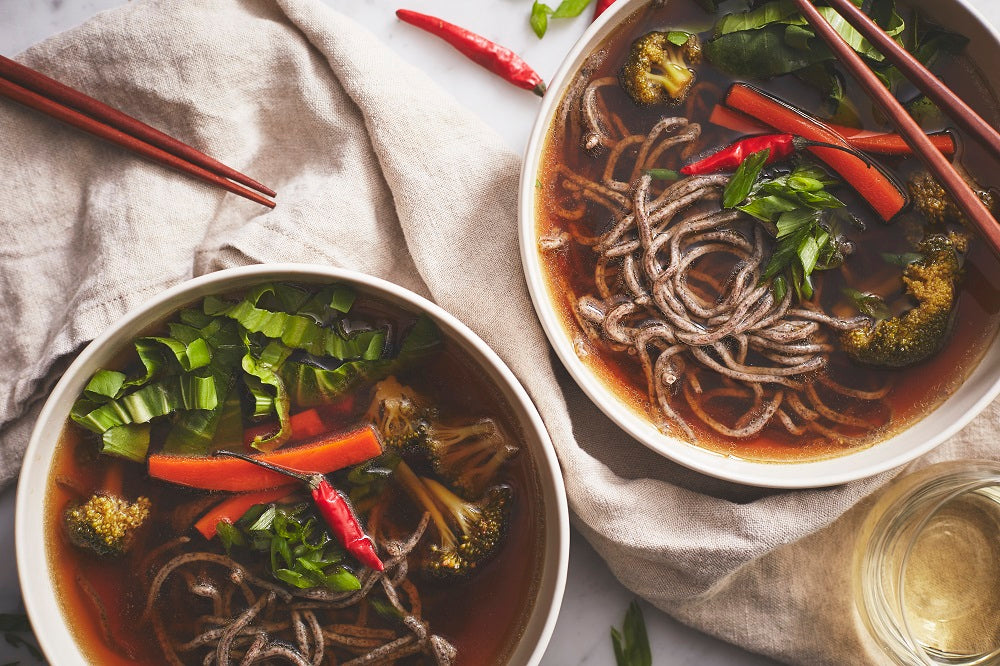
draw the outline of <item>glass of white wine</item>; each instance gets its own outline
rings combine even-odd
[[[871,509],[859,533],[854,562],[855,597],[861,618],[877,642],[898,664],[909,666],[983,666],[1000,663],[1000,462],[967,460],[936,464],[898,480],[887,489]]]

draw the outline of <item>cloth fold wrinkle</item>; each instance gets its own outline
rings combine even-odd
[[[615,427],[557,367],[534,313],[520,269],[516,214],[519,159],[488,127],[360,26],[316,0],[137,0],[25,51],[19,58],[141,118],[158,118],[162,130],[190,139],[197,147],[279,189],[278,208],[268,211],[60,127],[54,144],[51,122],[0,101],[0,129],[7,141],[0,171],[20,188],[0,191],[0,280],[9,295],[0,307],[0,336],[13,342],[8,373],[0,380],[0,480],[12,482],[44,391],[59,374],[57,362],[160,289],[195,274],[253,262],[317,262],[351,268],[385,278],[433,299],[475,330],[514,371],[535,401],[553,440],[564,474],[574,523],[627,587],[692,626],[787,662],[812,664],[883,663],[852,615],[845,557],[866,499],[898,472],[834,488],[793,492],[753,490],[705,477],[660,458]],[[914,465],[959,456],[997,457],[984,443],[998,417],[996,404],[949,444]],[[86,300],[66,298],[68,291],[101,295],[107,305],[85,311]],[[42,242],[55,249],[38,255]]]

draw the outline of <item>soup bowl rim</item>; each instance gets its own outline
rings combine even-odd
[[[558,461],[540,415],[519,380],[494,351],[460,320],[426,298],[391,282],[353,270],[313,264],[275,263],[231,268],[192,278],[158,293],[108,327],[79,353],[49,394],[35,422],[25,454],[15,501],[15,546],[18,575],[25,607],[42,649],[50,663],[63,665],[88,663],[59,601],[52,579],[55,572],[48,559],[44,513],[46,491],[56,439],[66,421],[72,403],[109,349],[120,349],[134,337],[134,332],[162,319],[179,308],[209,294],[236,291],[266,281],[345,282],[379,298],[383,298],[407,310],[429,314],[448,336],[456,340],[478,368],[487,370],[522,427],[535,464],[541,499],[543,552],[535,597],[510,655],[520,663],[538,664],[552,635],[563,596],[568,570],[569,542],[568,504]]]
[[[534,310],[560,361],[583,392],[608,417],[634,439],[664,457],[700,473],[741,484],[782,489],[825,487],[862,479],[899,467],[926,453],[956,434],[1000,394],[1000,358],[993,359],[995,367],[988,377],[976,377],[975,394],[957,402],[952,395],[913,424],[868,447],[837,456],[815,459],[771,461],[751,459],[721,452],[665,434],[608,386],[608,382],[577,355],[571,335],[555,308],[542,265],[536,230],[536,205],[540,171],[549,128],[568,85],[583,63],[628,17],[651,0],[618,0],[593,22],[565,56],[550,82],[538,111],[525,150],[519,186],[518,216],[520,255]],[[1000,30],[965,0],[947,0],[934,6],[934,16],[944,12],[948,3],[965,11],[964,19],[972,23],[991,43],[987,45],[991,53],[1000,53]],[[977,374],[991,350],[1000,356],[1000,336],[995,337],[965,381]],[[944,411],[943,425],[932,432],[917,427],[931,415]],[[917,0],[911,3],[920,6],[932,4],[931,0]],[[1000,87],[996,78],[994,88]]]

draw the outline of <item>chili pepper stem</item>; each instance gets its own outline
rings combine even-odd
[[[318,475],[322,479],[322,475],[305,473],[264,461],[236,452],[225,450],[219,450],[212,453],[215,456],[227,456],[236,458],[244,461],[299,480],[307,484],[312,488]]]
[[[532,88],[532,92],[539,97],[543,97],[547,89],[546,83],[545,85],[544,81],[540,82]]]

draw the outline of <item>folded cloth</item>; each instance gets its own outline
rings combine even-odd
[[[657,456],[610,424],[554,361],[533,312],[521,272],[516,234],[517,158],[485,125],[359,26],[315,0],[136,1],[27,50],[20,60],[186,141],[279,190],[279,206],[270,211],[124,152],[13,103],[1,101],[0,276],[5,293],[0,308],[0,336],[7,350],[6,370],[0,377],[0,481],[14,480],[38,406],[68,357],[119,317],[161,289],[212,270],[258,262],[313,262],[371,272],[431,298],[469,325],[511,366],[536,402],[557,448],[576,525],[624,584],[662,609],[705,631],[789,662],[815,664],[880,663],[853,616],[846,576],[853,529],[864,506],[854,506],[888,480],[891,474],[835,488],[800,492],[775,492],[742,487],[701,476]],[[998,418],[995,408],[935,456],[991,456],[984,433]]]

